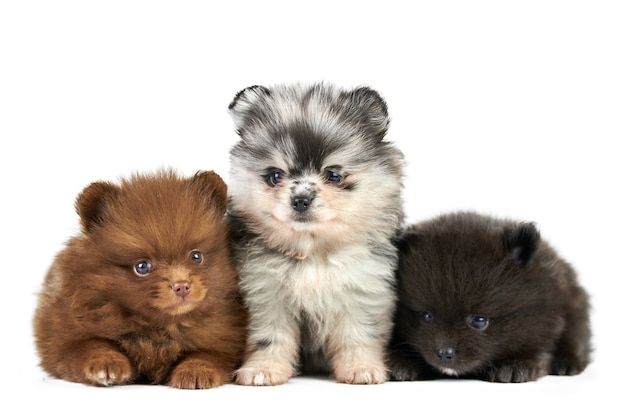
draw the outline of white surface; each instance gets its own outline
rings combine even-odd
[[[624,141],[626,137],[626,16],[623,2],[592,1],[456,2],[401,2],[242,2],[124,1],[72,1],[5,1],[0,4],[1,263],[3,267],[1,415],[49,412],[61,415],[147,415],[249,413],[261,415],[386,413],[465,415],[595,412],[601,404],[615,416],[624,413],[623,401],[615,391],[623,374],[624,214]],[[31,320],[40,284],[51,259],[78,226],[73,199],[89,182],[170,165],[189,175],[199,169],[214,169],[228,180],[228,150],[236,139],[226,108],[236,92],[249,85],[324,80],[348,87],[366,84],[378,90],[387,100],[393,123],[388,136],[403,149],[407,157],[406,210],[411,222],[462,207],[536,222],[544,235],[575,267],[593,299],[594,362],[580,377],[549,377],[527,384],[493,384],[476,381],[393,382],[377,386],[349,386],[322,379],[299,377],[280,387],[242,387],[231,385],[207,391],[189,392],[160,387],[91,388],[49,379],[38,368],[32,343]]]

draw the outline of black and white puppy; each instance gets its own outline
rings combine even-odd
[[[230,149],[231,164],[229,221],[234,234],[233,246],[240,273],[240,283],[251,317],[245,362],[236,375],[236,382],[245,385],[281,385],[300,372],[328,372],[339,382],[358,384],[382,383],[388,379],[384,353],[391,333],[395,301],[394,274],[398,252],[392,242],[404,218],[402,200],[404,155],[385,138],[389,124],[387,105],[377,92],[367,87],[345,90],[321,82],[310,85],[252,86],[238,92],[229,107],[240,140]]]
[[[408,227],[399,240],[398,292],[399,300],[390,357],[391,378],[395,380],[427,379],[448,376],[480,379],[499,382],[522,382],[534,380],[548,374],[573,375],[582,372],[590,361],[590,347],[589,296],[577,281],[576,271],[540,236],[535,224],[491,217],[471,212],[459,212],[445,215]]]

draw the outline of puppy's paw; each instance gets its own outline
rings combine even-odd
[[[357,366],[351,367],[338,366],[334,373],[336,381],[341,383],[356,384],[378,384],[386,382],[388,378],[388,374],[387,369],[383,366],[361,367]]]
[[[552,368],[550,373],[556,375],[576,375],[580,373],[584,370],[587,365],[587,363],[583,361],[579,361],[563,359],[556,358],[552,364]]]
[[[209,361],[201,359],[189,359],[182,362],[174,368],[167,385],[175,388],[184,389],[206,389],[216,387],[224,384],[230,382],[231,378],[229,374]]]
[[[398,358],[389,361],[389,379],[395,381],[411,381],[420,379],[420,368],[415,360],[411,360],[407,358]]]
[[[289,366],[279,365],[257,366],[247,366],[245,365],[236,372],[236,383],[242,385],[267,386],[280,385],[286,383],[293,376],[294,372],[293,368]]]
[[[125,384],[130,382],[133,377],[133,371],[129,360],[125,355],[120,352],[110,350],[106,351],[100,351],[95,353],[88,359],[84,369],[84,375],[86,382],[95,385],[105,386]]]
[[[492,369],[489,375],[489,380],[493,382],[511,382],[516,383],[533,381],[547,374],[546,368],[540,364],[533,364],[525,362],[512,362],[503,365],[497,368]]]

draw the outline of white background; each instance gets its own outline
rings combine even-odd
[[[0,158],[2,301],[2,361],[0,414],[50,411],[64,415],[191,414],[320,415],[396,413],[423,415],[520,415],[611,410],[613,415],[623,414],[624,332],[625,173],[623,143],[626,137],[626,12],[621,1],[359,1],[231,1],[227,2],[151,1],[21,1],[0,3]],[[392,121],[388,139],[397,143],[407,156],[406,209],[409,222],[457,209],[475,209],[485,213],[536,221],[544,237],[579,271],[580,280],[593,297],[594,362],[583,374],[573,377],[549,377],[527,384],[493,384],[477,381],[447,381],[388,383],[377,386],[349,386],[322,379],[299,377],[280,387],[243,387],[232,385],[206,391],[180,391],[164,387],[93,388],[50,379],[38,369],[32,341],[31,324],[37,293],[49,264],[68,237],[79,229],[73,201],[82,188],[94,180],[115,180],[132,172],[171,166],[188,175],[200,169],[214,169],[228,181],[228,150],[237,139],[226,108],[236,92],[252,84],[328,81],[346,88],[369,84],[387,100]]]

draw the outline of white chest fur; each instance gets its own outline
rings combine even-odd
[[[392,287],[393,273],[393,266],[388,258],[375,256],[363,247],[356,245],[340,248],[330,253],[309,257],[299,260],[276,254],[259,256],[254,262],[247,262],[241,272],[241,285],[248,298],[254,303],[281,303],[297,315],[299,310],[315,315],[323,314],[328,315],[365,302],[374,306],[378,304],[386,306],[393,301]]]

